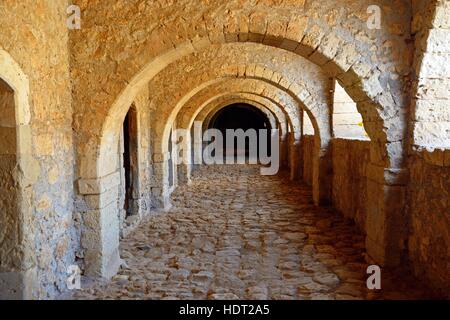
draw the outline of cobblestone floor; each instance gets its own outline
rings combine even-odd
[[[121,242],[121,256],[126,263],[118,275],[108,282],[95,283],[74,294],[74,299],[387,299],[422,298],[422,294],[411,286],[412,281],[397,278],[383,270],[381,292],[369,291],[366,287],[366,267],[363,236],[357,232],[356,227],[331,210],[313,206],[310,188],[289,181],[284,173],[273,177],[260,175],[257,166],[217,166],[203,168],[196,172],[191,185],[179,187],[173,194],[173,207],[169,212],[151,217]]]

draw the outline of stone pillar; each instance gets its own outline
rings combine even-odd
[[[288,139],[286,135],[280,137],[280,164],[281,168],[287,168],[288,164],[287,161],[288,163]]]
[[[313,192],[313,198],[316,205],[322,206],[326,206],[331,203],[332,193],[332,168],[331,147],[328,145],[323,146],[325,147],[320,148],[320,142],[318,141],[319,137],[315,136],[314,135],[313,168],[312,186]]]
[[[300,157],[301,151],[300,152],[301,146],[301,141],[299,140],[294,139],[291,143],[290,162],[291,163],[290,170],[290,179],[293,180],[299,180],[301,176],[301,170],[302,162]]]
[[[298,176],[299,180],[303,181],[304,179],[304,141],[303,136],[302,134],[299,141],[298,152],[299,161],[298,170]]]
[[[286,136],[286,168],[290,170],[291,166],[291,155],[292,149],[291,151],[292,142],[291,144],[292,138],[292,133],[288,132]]]
[[[190,163],[186,164],[187,163],[182,163],[177,165],[178,184],[180,185],[187,184],[189,185],[191,182],[191,165]]]
[[[139,208],[137,211],[141,218],[149,214],[151,210],[151,204],[152,200],[151,195],[151,178],[153,175],[152,169],[151,152],[150,148],[147,146],[151,145],[146,143],[146,144],[142,146],[140,151],[139,166],[139,188],[138,186],[139,195],[136,197],[140,200],[138,204]]]
[[[203,164],[203,147],[204,147],[202,139],[201,131],[196,133],[194,129],[194,136],[192,140],[191,138],[191,157],[193,160],[191,164],[191,168],[190,171],[191,173],[195,170],[201,165]]]
[[[79,185],[80,192],[85,198],[87,209],[82,215],[84,224],[81,236],[81,244],[85,251],[86,274],[90,276],[99,276],[107,279],[116,274],[120,266],[119,247],[119,213],[118,202],[120,179],[120,172],[118,171],[109,175],[96,179],[80,179]]]
[[[403,252],[406,248],[406,242],[408,229],[408,217],[405,210],[406,194],[406,185],[408,177],[408,173],[406,169],[389,169],[370,163],[367,168],[368,188],[366,228],[367,233],[366,240],[366,246],[368,254],[375,262],[383,266],[396,266],[400,264]]]
[[[152,194],[152,205],[154,208],[167,210],[171,207],[170,200],[170,188],[168,180],[168,162],[170,154],[168,153],[156,154],[153,155],[153,178],[151,190]]]
[[[191,147],[192,149],[190,134],[186,137],[186,142],[183,142],[181,158],[177,165],[178,184],[182,185],[183,184],[188,184],[188,186],[191,182],[192,155],[192,152]],[[179,150],[175,150],[176,153]]]
[[[138,111],[138,125],[137,136],[138,140],[137,147],[137,167],[138,171],[137,178],[132,181],[136,184],[133,191],[137,193],[132,196],[135,200],[136,210],[133,212],[137,212],[140,218],[150,214],[151,208],[151,178],[153,174],[152,171],[152,156],[151,149],[152,145],[151,138],[151,126],[152,124],[150,110],[150,102],[148,88],[146,86],[135,99],[135,105]]]

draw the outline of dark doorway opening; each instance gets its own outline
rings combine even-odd
[[[168,173],[169,185],[171,188],[174,184],[174,170],[173,151],[172,133],[172,129],[171,129],[169,137],[168,146],[169,155],[168,164]]]
[[[248,137],[245,142],[244,150],[238,149],[237,138],[234,138],[234,150],[227,150],[227,146],[233,141],[227,141],[227,137],[226,133],[227,129],[232,129],[234,130],[241,129],[245,132],[250,129],[254,129],[256,132],[256,141],[253,141],[256,145],[257,154],[259,154],[260,138],[260,129],[267,129],[267,141],[268,155],[271,155],[270,144],[270,130],[272,129],[269,121],[266,115],[260,110],[252,105],[241,103],[236,103],[221,109],[213,116],[210,122],[209,128],[217,129],[221,131],[224,138],[224,155],[234,153],[235,158],[239,155],[249,156],[250,147],[250,143],[252,143]]]
[[[125,180],[125,194],[124,209],[126,212],[126,217],[136,214],[136,202],[138,199],[138,187],[137,183],[138,179],[138,128],[137,113],[135,108],[133,105],[126,115],[123,126],[124,151],[123,156],[123,161]]]

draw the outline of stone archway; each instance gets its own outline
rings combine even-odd
[[[161,143],[155,145],[155,150],[165,155],[167,147],[164,143],[167,129],[180,111],[184,109],[185,114],[196,114],[208,104],[213,97],[227,91],[241,91],[249,93],[255,93],[270,100],[279,106],[286,114],[292,127],[288,145],[292,149],[290,163],[295,164],[299,154],[300,138],[300,112],[304,109],[310,114],[316,135],[314,151],[316,161],[314,178],[314,198],[316,203],[329,203],[329,155],[327,148],[329,141],[329,123],[327,107],[314,99],[308,91],[300,84],[290,83],[282,78],[279,83],[254,75],[249,70],[244,77],[237,77],[231,73],[229,77],[220,78],[207,81],[188,92],[180,99],[176,98],[174,102],[165,102],[169,105],[176,105],[169,114],[158,113],[159,122],[155,126],[155,136]],[[291,171],[293,177],[297,176],[298,169],[293,165]],[[297,94],[291,91],[294,87]],[[164,165],[165,161],[161,161],[160,165]]]
[[[202,162],[201,156],[202,145],[193,138],[196,134],[195,125],[200,123],[202,131],[206,130],[212,114],[217,111],[226,106],[235,103],[245,103],[254,106],[263,112],[269,120],[272,128],[277,128],[280,133],[280,138],[282,141],[285,134],[285,128],[288,124],[286,122],[286,116],[278,106],[266,98],[253,94],[236,92],[231,94],[230,93],[218,95],[210,99],[200,106],[193,115],[188,108],[183,108],[178,115],[176,121],[177,129],[184,129],[191,133],[182,138],[188,140],[184,148],[183,156],[185,158],[182,164],[178,165],[177,171],[178,175],[178,183],[190,183],[190,178],[192,169],[198,167],[195,165]],[[282,158],[284,153],[280,151]]]
[[[229,29],[229,24],[225,29],[221,23],[219,28],[214,27],[204,35],[198,36],[188,41],[180,43],[168,50],[163,49],[147,63],[142,65],[137,74],[131,77],[106,113],[101,131],[93,136],[83,147],[83,153],[88,154],[80,163],[80,175],[82,179],[99,178],[103,179],[112,174],[110,168],[101,165],[108,157],[109,144],[114,141],[118,121],[125,112],[124,106],[129,104],[137,92],[143,88],[156,74],[181,57],[201,50],[215,44],[243,41],[256,42],[294,52],[327,69],[329,73],[337,77],[357,103],[359,111],[367,122],[367,130],[373,141],[371,145],[370,194],[369,217],[375,226],[367,238],[368,248],[374,258],[382,264],[387,263],[395,264],[399,263],[401,248],[391,245],[387,235],[395,233],[402,239],[406,231],[398,225],[399,221],[390,217],[398,215],[398,207],[403,205],[403,198],[395,210],[388,204],[392,194],[399,188],[404,189],[404,184],[400,179],[403,172],[403,133],[404,123],[403,114],[395,111],[403,97],[396,100],[390,95],[385,95],[379,79],[380,73],[375,66],[367,65],[355,45],[342,39],[334,33],[324,34],[317,30],[308,30],[299,40],[298,35],[279,33],[278,28],[268,31],[264,17],[259,17],[241,30],[238,25],[231,24],[235,29]],[[313,40],[318,31],[323,42]],[[293,86],[288,89],[296,94],[299,86]],[[401,126],[391,126],[392,121],[398,121]],[[159,154],[160,161],[165,161],[164,154]],[[398,221],[394,226],[388,221]]]
[[[285,148],[286,131],[287,125],[292,126],[291,120],[288,114],[274,101],[269,98],[266,98],[254,93],[235,92],[231,93],[222,93],[213,97],[208,99],[197,108],[191,108],[191,104],[196,104],[196,100],[192,100],[182,108],[177,116],[177,128],[187,129],[191,131],[191,137],[195,136],[194,122],[202,123],[202,129],[206,130],[206,125],[209,121],[212,111],[217,110],[231,103],[245,102],[255,106],[266,112],[269,119],[271,119],[272,126],[278,128],[280,132],[280,147]],[[192,148],[187,147],[186,157],[190,152],[193,157],[192,163],[201,163],[200,152],[191,152],[195,149],[200,150],[202,145],[192,145]],[[182,168],[181,171],[189,179],[189,168]],[[279,152],[284,156],[285,152]]]
[[[195,121],[203,122],[202,128],[205,130],[208,126],[215,112],[230,104],[242,102],[247,103],[256,107],[266,113],[269,119],[274,118],[274,121],[271,120],[272,128],[277,128],[279,132],[279,142],[280,166],[288,168],[293,166],[292,159],[288,159],[288,149],[291,147],[288,135],[288,130],[293,131],[292,119],[290,114],[276,101],[269,97],[263,97],[256,94],[245,92],[235,92],[236,98],[230,100],[226,99],[223,101],[217,99],[204,107],[200,107],[194,114],[191,114],[190,124]],[[292,174],[290,179],[295,179],[296,175]],[[292,171],[294,174],[294,168]]]
[[[35,265],[34,235],[32,212],[31,208],[32,196],[31,187],[36,177],[36,169],[32,167],[30,126],[29,88],[28,79],[14,60],[4,51],[0,49],[0,107],[2,116],[0,120],[0,128],[2,139],[0,146],[1,167],[0,172],[0,189],[2,196],[0,216],[0,299],[31,299],[37,295],[37,283]]]
[[[261,142],[263,138],[260,134],[260,130],[269,130],[276,129],[265,112],[251,104],[240,102],[236,103],[227,105],[217,110],[213,110],[209,123],[205,124],[206,128],[217,130],[222,133],[224,138],[223,145],[223,161],[233,163],[237,160],[241,162],[257,164],[261,156]],[[236,142],[236,136],[227,136],[227,130],[240,130],[249,136],[241,141]],[[264,143],[266,151],[263,153],[266,155],[272,154],[272,150],[270,150],[270,135],[266,135]],[[277,142],[279,138],[277,135]]]

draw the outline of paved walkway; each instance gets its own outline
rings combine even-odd
[[[366,289],[366,267],[364,245],[364,237],[356,231],[356,227],[331,210],[313,206],[310,188],[289,181],[284,173],[273,177],[261,176],[256,166],[218,166],[203,168],[195,173],[192,185],[179,187],[173,195],[174,207],[167,213],[152,217],[121,242],[121,255],[127,265],[109,283],[97,283],[75,294],[73,298],[84,299],[355,299],[404,298],[421,297],[407,282],[394,278],[383,270],[383,291],[377,293]]]

